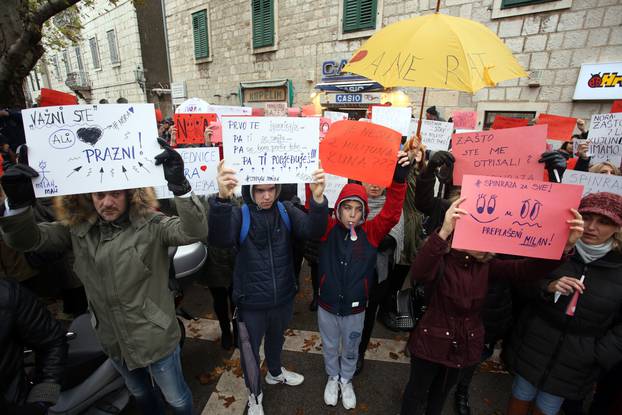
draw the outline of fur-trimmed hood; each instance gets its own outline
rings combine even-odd
[[[72,195],[62,196],[55,198],[54,207],[57,219],[66,226],[74,226],[82,224],[86,222],[93,224],[97,222],[98,216],[92,201],[91,195],[88,193]],[[134,224],[147,219],[157,210],[158,204],[154,190],[150,188],[146,188],[128,189],[129,213],[130,222]]]

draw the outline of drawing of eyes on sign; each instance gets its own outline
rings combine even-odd
[[[590,162],[594,164],[605,161],[609,161],[616,166],[620,166],[622,162],[622,113],[612,113],[608,114],[596,114],[592,116],[588,135]]]
[[[500,178],[489,176],[479,176],[465,175],[462,184],[461,196],[467,199],[459,206],[469,213],[458,220],[452,242],[452,248],[473,250],[541,258],[560,259],[570,231],[566,220],[574,218],[569,209],[579,207],[583,186],[546,182]]]
[[[318,168],[319,160],[319,117],[223,117],[222,130],[224,157],[227,166],[235,170],[239,184],[288,183],[307,183],[312,181],[312,173]]]
[[[452,153],[455,157],[453,176],[453,184],[461,185],[463,174],[478,174],[532,180],[538,180],[543,178],[544,170],[544,164],[537,161],[546,149],[546,125],[537,125],[530,127],[524,127],[468,133],[456,134],[452,135]]]
[[[109,104],[105,105],[83,105],[56,107],[34,108],[22,111],[26,142],[29,148],[29,163],[40,175],[32,181],[36,197],[44,197],[165,185],[162,166],[155,166],[154,157],[162,151],[158,143],[154,109],[152,104]]]
[[[217,172],[217,168],[219,161],[219,149],[215,147],[201,147],[197,148],[181,148],[177,149],[184,162],[184,173],[186,178],[192,186],[192,191],[198,195],[209,195],[218,191],[217,180],[216,182]],[[175,197],[168,189],[166,185],[154,188],[159,199],[167,199]]]

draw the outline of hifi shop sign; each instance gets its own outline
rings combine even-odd
[[[583,64],[580,71],[577,82],[573,98],[575,100],[613,100],[622,99],[622,62],[612,62],[614,63]]]

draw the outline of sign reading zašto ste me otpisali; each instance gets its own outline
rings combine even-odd
[[[575,100],[613,100],[622,98],[622,62],[614,62],[610,63],[583,64],[578,77],[573,98]]]

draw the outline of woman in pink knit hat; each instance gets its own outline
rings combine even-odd
[[[575,401],[584,399],[591,391],[604,371],[610,377],[614,366],[616,372],[620,373],[622,357],[622,195],[603,192],[587,195],[582,199],[579,209],[584,221],[584,233],[575,246],[575,254],[534,289],[534,299],[525,309],[503,354],[506,362],[515,375],[511,399],[508,408],[508,415],[525,414],[533,407],[533,414],[556,415],[565,399]],[[601,400],[597,392],[591,413],[606,414],[620,414],[620,408],[613,408],[612,396]],[[619,387],[619,382],[604,382],[600,379],[599,386],[601,395],[611,393],[603,388]]]

